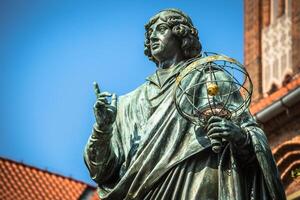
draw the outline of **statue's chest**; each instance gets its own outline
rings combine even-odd
[[[149,83],[147,86],[146,91],[146,97],[149,103],[151,111],[153,112],[157,110],[155,109],[158,108],[162,102],[166,100],[166,98],[172,98],[173,96],[171,95],[173,91],[174,86],[173,81],[168,84],[165,85],[161,88],[158,86],[154,84]]]

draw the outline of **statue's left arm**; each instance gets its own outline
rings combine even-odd
[[[225,117],[213,116],[209,118],[208,123],[207,134],[210,139],[218,139],[222,138],[231,143],[233,147],[236,151],[237,156],[244,160],[248,161],[252,160],[249,158],[253,157],[254,153],[251,143],[249,128],[249,126],[254,126],[258,128],[258,126],[254,119],[246,106],[243,113],[236,117],[228,119]],[[227,96],[223,94],[229,94],[226,100],[225,110],[227,107],[231,113],[235,109],[241,109],[240,107],[244,104],[244,100],[241,95],[239,90],[235,84],[231,77],[221,70],[217,70],[213,72],[215,78],[219,84],[219,94],[214,98],[216,102],[217,101],[223,102],[225,97]],[[206,79],[210,80],[210,75],[205,73]]]
[[[284,200],[285,198],[284,190],[280,178],[279,173],[267,140],[265,133],[259,126],[254,118],[250,113],[249,109],[245,109],[244,112],[234,119],[226,119],[218,117],[213,117],[209,120],[208,133],[208,137],[213,139],[222,137],[229,142],[231,147],[232,152],[237,159],[239,167],[246,168],[246,172],[250,174],[248,166],[254,166],[255,173],[260,175],[262,181],[258,187],[263,188],[267,188],[266,190],[272,199],[277,199]],[[240,105],[240,102],[244,100],[238,90],[236,90],[231,99],[231,104]],[[223,78],[226,76],[223,72],[219,72],[219,76]],[[254,175],[250,175],[254,179]],[[258,184],[260,180],[256,180]],[[256,188],[252,188],[254,192]],[[243,175],[245,178],[246,174]],[[254,185],[254,180],[252,180]]]

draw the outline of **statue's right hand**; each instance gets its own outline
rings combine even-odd
[[[107,92],[100,92],[99,86],[98,86],[97,82],[94,82],[94,88],[97,99],[95,104],[94,105],[93,110],[94,108],[94,113],[96,120],[97,129],[101,130],[102,131],[106,131],[110,129],[116,118],[117,108],[117,98],[116,94],[111,94]],[[107,97],[111,97],[111,102],[109,103],[107,99]]]

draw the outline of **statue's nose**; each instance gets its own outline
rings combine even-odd
[[[152,44],[158,42],[159,41],[158,38],[151,38],[150,41]]]
[[[157,36],[156,31],[154,31],[150,34],[150,38],[149,36],[151,42],[153,42],[158,41],[158,40]]]

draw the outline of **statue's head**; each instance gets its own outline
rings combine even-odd
[[[150,19],[148,23],[145,25],[146,33],[145,44],[145,48],[144,52],[149,58],[157,64],[158,62],[158,57],[164,56],[168,56],[176,51],[181,51],[182,56],[184,60],[199,56],[202,49],[202,47],[198,37],[198,30],[194,27],[190,17],[189,17],[181,11],[177,9],[167,9],[161,11]]]

